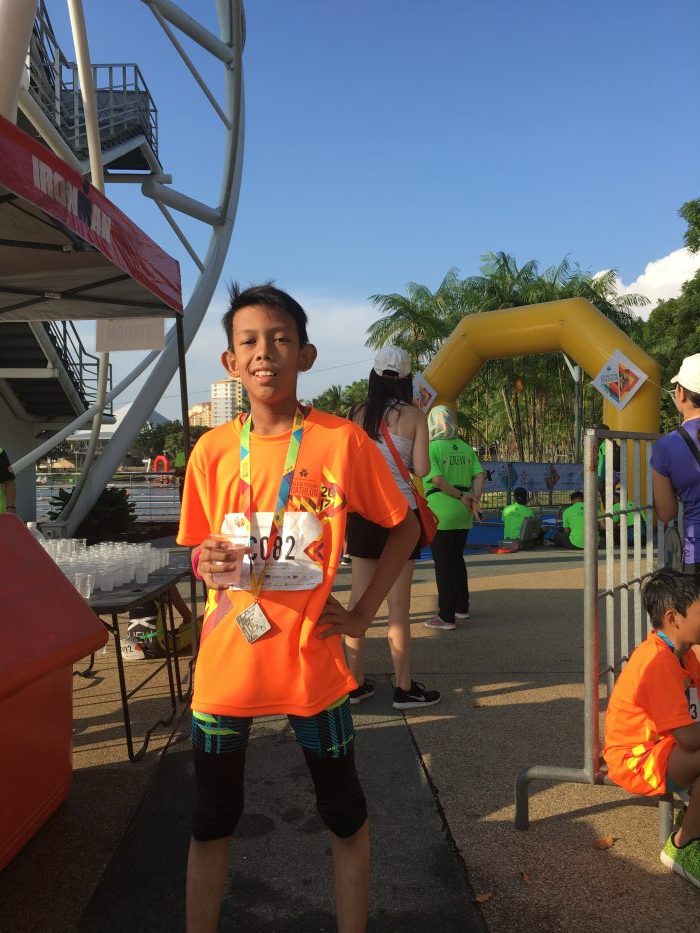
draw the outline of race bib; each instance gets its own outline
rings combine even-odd
[[[700,721],[699,700],[699,692],[697,687],[691,687],[688,691],[688,702],[690,715],[694,722]]]
[[[323,580],[323,526],[314,513],[300,511],[285,513],[282,528],[274,543],[265,571],[262,590],[307,590],[317,588]],[[251,521],[250,546],[254,553],[244,561],[239,581],[232,582],[232,589],[250,590],[251,560],[256,574],[262,571],[269,548],[270,530],[273,516],[273,512],[258,512],[253,514]],[[220,533],[233,536],[234,543],[248,546],[248,541],[243,513],[229,513],[224,518]]]

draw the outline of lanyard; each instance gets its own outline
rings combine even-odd
[[[683,669],[685,670],[685,667],[681,659],[677,653],[675,647],[673,643],[664,633],[659,630],[655,630],[656,636],[662,640],[672,651],[674,655]]]
[[[256,602],[263,585],[267,565],[273,552],[273,548],[282,526],[285,510],[289,497],[296,464],[298,458],[304,427],[304,412],[298,406],[294,416],[291,435],[285,461],[268,540],[267,551],[262,568],[259,572],[255,573],[253,560],[251,560],[250,579],[250,590]],[[240,445],[240,478],[244,510],[243,514],[250,546],[252,522],[252,498],[250,440],[251,417],[249,416],[242,427]]]
[[[657,629],[655,633],[675,654],[675,646],[671,640],[662,632]]]

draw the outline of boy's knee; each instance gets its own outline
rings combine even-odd
[[[195,807],[192,820],[192,837],[198,841],[205,842],[230,836],[234,833],[243,811],[244,801],[243,787],[225,795],[209,789],[198,787]]]
[[[364,824],[367,818],[367,808],[365,796],[359,783],[356,790],[347,792],[323,799],[317,797],[317,808],[325,826],[333,833],[340,838],[348,838],[354,835]]]
[[[232,835],[240,819],[244,805],[244,771],[246,750],[245,746],[225,754],[206,753],[196,746],[193,751],[196,780],[196,796],[192,822],[192,835],[194,839],[204,842],[222,838]]]
[[[340,758],[323,758],[305,749],[304,754],[314,783],[318,812],[326,827],[339,838],[350,838],[360,829],[367,819],[367,810],[366,799],[356,770],[352,751]]]

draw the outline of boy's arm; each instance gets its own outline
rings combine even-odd
[[[364,635],[375,616],[381,604],[405,565],[416,543],[420,529],[419,524],[412,510],[408,509],[404,519],[389,530],[388,540],[376,565],[375,573],[361,598],[351,611],[347,611],[334,597],[330,596],[318,620],[318,624],[329,625],[317,636],[321,639],[340,634],[358,637]]]
[[[700,721],[674,730],[672,730],[672,733],[679,747],[686,752],[692,752],[700,750]]]

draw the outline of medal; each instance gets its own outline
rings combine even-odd
[[[236,616],[236,621],[249,644],[253,643],[264,634],[271,629],[271,625],[258,602],[254,602]]]
[[[236,616],[236,621],[247,641],[251,644],[271,629],[271,625],[258,601],[259,595],[263,587],[267,567],[283,524],[284,515],[289,497],[303,434],[304,412],[297,405],[292,426],[292,430],[277,498],[262,568],[257,574],[252,560],[250,570],[250,591],[254,602]],[[252,516],[253,512],[251,477],[250,437],[251,419],[250,414],[242,426],[240,445],[240,481],[244,507],[243,518],[249,546],[251,541]]]

